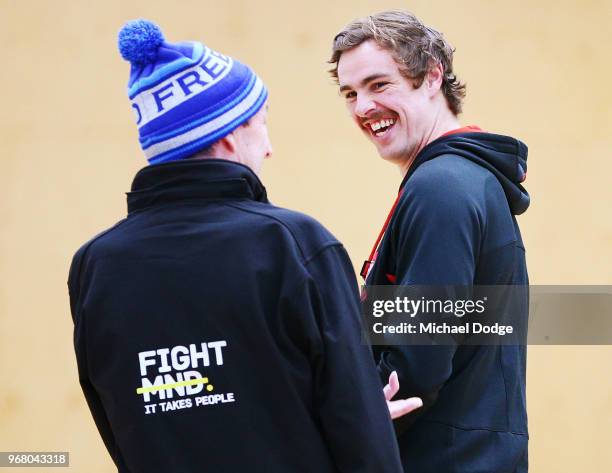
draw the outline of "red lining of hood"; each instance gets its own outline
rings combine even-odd
[[[479,127],[480,126],[473,125],[469,125],[460,128],[449,131],[442,135],[441,136],[441,137],[446,136],[452,134],[460,133],[473,132],[486,132]]]

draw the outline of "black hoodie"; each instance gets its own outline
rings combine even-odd
[[[514,138],[482,132],[450,134],[433,141],[421,151],[401,184],[401,195],[367,280],[367,285],[528,285],[528,279],[522,238],[514,215],[522,214],[529,205],[529,196],[521,184],[526,174],[527,146]],[[524,346],[378,346],[373,348],[382,381],[387,379],[391,371],[398,370],[401,388],[398,397],[421,396],[425,407],[396,422],[401,455],[405,470],[416,473],[435,472],[524,472],[527,468],[527,421],[525,397],[526,351]]]
[[[86,244],[74,256],[69,278],[70,300],[75,327],[74,339],[81,385],[103,440],[121,473],[356,472],[398,473],[401,469],[393,430],[369,347],[360,344],[358,296],[353,270],[343,246],[325,229],[310,217],[270,205],[260,180],[245,166],[218,159],[176,162],[146,167],[137,174],[128,197],[128,217]]]

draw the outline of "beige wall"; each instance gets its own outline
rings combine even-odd
[[[342,103],[325,73],[329,42],[336,31],[352,18],[390,7],[410,8],[426,22],[442,30],[456,47],[456,72],[469,84],[463,123],[521,137],[530,147],[528,188],[534,204],[520,220],[527,248],[531,282],[542,284],[612,284],[612,233],[611,208],[612,92],[609,86],[612,2],[507,1],[371,2],[353,0],[297,2],[248,1],[118,2],[0,0],[0,43],[4,46],[0,79],[2,134],[2,183],[0,249],[0,374],[0,450],[70,450],[73,471],[92,473],[114,471],[78,388],[65,281],[70,258],[81,243],[125,214],[124,194],[134,173],[145,163],[137,144],[135,125],[125,92],[129,68],[116,51],[116,33],[125,20],[143,16],[159,22],[170,40],[198,39],[255,67],[271,89],[269,125],[276,152],[262,174],[273,202],[315,215],[345,243],[356,265],[365,257],[393,199],[400,180],[397,170],[379,159],[374,150],[350,123]],[[612,379],[610,347],[529,347],[528,387],[532,472],[612,471],[611,442]]]

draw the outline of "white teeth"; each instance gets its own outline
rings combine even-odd
[[[377,122],[370,123],[371,131],[375,132],[381,128],[384,127],[389,127],[394,124],[394,120],[392,119],[389,119],[385,120],[381,120]],[[374,133],[377,135],[375,136],[380,136],[387,130],[383,130],[383,131],[379,133]]]

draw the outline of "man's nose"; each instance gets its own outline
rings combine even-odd
[[[355,110],[354,108],[355,114],[361,117],[367,117],[368,113],[375,109],[375,103],[371,98],[366,95],[358,95],[356,99]]]
[[[273,153],[273,149],[271,144],[272,143],[268,142],[267,149],[266,151],[265,158],[271,158]]]

